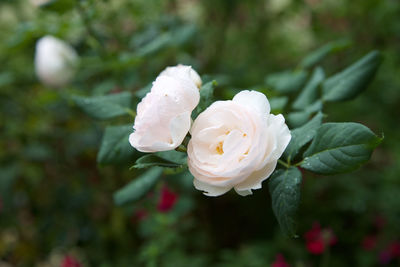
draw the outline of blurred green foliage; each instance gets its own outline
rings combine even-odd
[[[0,1],[0,239],[0,265],[8,263],[12,266],[59,266],[64,255],[72,255],[86,266],[269,266],[280,252],[291,266],[373,266],[385,263],[398,266],[399,258],[383,262],[382,255],[390,244],[400,239],[400,164],[400,128],[399,124],[400,84],[400,2],[396,0],[278,0],[252,1],[226,0],[102,0],[54,1],[40,8],[26,0]],[[278,95],[269,90],[278,75],[296,74],[295,81],[303,84],[301,71],[293,66],[305,67],[314,66],[322,54],[332,54],[321,63],[328,77],[360,58],[373,48],[383,52],[384,62],[373,83],[364,94],[352,103],[328,104],[327,120],[332,122],[355,121],[363,123],[377,133],[385,132],[385,139],[366,167],[351,174],[323,178],[304,172],[298,225],[300,237],[296,239],[284,238],[273,216],[267,186],[246,198],[232,194],[210,199],[195,191],[190,177],[167,172],[153,191],[138,203],[118,207],[113,204],[113,193],[144,172],[128,168],[142,154],[131,151],[132,163],[120,162],[118,166],[109,166],[108,156],[119,144],[120,140],[111,140],[115,145],[101,145],[103,153],[97,154],[105,126],[110,131],[117,125],[133,125],[130,115],[118,109],[126,103],[117,101],[110,108],[121,115],[115,125],[83,116],[70,95],[97,96],[100,100],[109,92],[133,95],[132,102],[137,103],[157,74],[167,66],[179,63],[192,65],[203,77],[203,82],[218,80],[215,94],[222,99],[229,99],[240,89],[257,88],[273,98]],[[82,60],[76,80],[69,87],[56,90],[40,84],[35,76],[33,61],[36,40],[49,33],[75,46]],[[338,240],[324,255],[311,255],[307,250],[303,234],[311,228],[314,220],[333,230]],[[179,197],[170,212],[162,212],[158,207],[165,184]],[[375,236],[375,246],[369,250],[362,245],[367,236]],[[282,110],[288,100],[280,97],[272,106],[275,110]],[[280,87],[290,96],[293,81]],[[334,45],[322,46],[336,40],[342,40]],[[321,47],[320,52],[304,56]]]

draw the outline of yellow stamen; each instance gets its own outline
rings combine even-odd
[[[219,142],[217,147],[216,148],[217,153],[221,155],[224,153],[223,148],[223,142],[221,142],[223,141]]]

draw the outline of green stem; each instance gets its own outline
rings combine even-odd
[[[293,166],[297,167],[301,165],[302,164],[304,160],[303,160],[299,162],[293,165]]]
[[[285,167],[288,168],[290,168],[290,164],[288,164],[283,161],[279,159],[278,162],[279,163]]]
[[[182,152],[186,153],[187,152],[187,148],[183,145],[181,145],[177,148],[176,149],[176,150]]]
[[[129,108],[126,108],[125,110],[128,114],[132,116],[132,117],[134,120],[136,116],[136,112]]]

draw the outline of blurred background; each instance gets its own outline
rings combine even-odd
[[[61,0],[57,1],[33,0],[0,0],[0,266],[275,266],[400,266],[400,127],[400,0],[184,0]],[[140,171],[128,169],[135,161],[98,165],[96,158],[104,128],[112,122],[94,120],[85,115],[69,98],[69,94],[94,95],[125,91],[134,93],[134,103],[140,102],[141,92],[165,67],[179,63],[191,65],[206,79],[211,76],[220,84],[215,94],[222,99],[230,99],[237,90],[265,86],[265,75],[296,67],[308,53],[332,41],[343,40],[350,44],[345,49],[328,57],[321,63],[328,75],[334,73],[375,49],[383,51],[384,61],[372,85],[357,100],[326,107],[327,121],[354,121],[362,123],[386,138],[374,153],[370,162],[359,170],[347,175],[324,177],[304,173],[297,239],[289,239],[282,234],[272,212],[268,187],[255,191],[253,196],[241,197],[232,192],[217,198],[210,198],[193,189],[191,177],[165,177],[142,201],[117,207],[113,201],[113,193],[138,175]],[[56,89],[41,84],[34,73],[35,41],[46,35],[54,35],[73,46],[81,59],[80,68],[73,82],[67,86]],[[123,117],[117,123],[133,123],[133,119]]]

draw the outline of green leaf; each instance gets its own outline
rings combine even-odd
[[[308,106],[315,102],[318,98],[318,88],[323,81],[325,77],[325,76],[324,72],[322,68],[318,67],[314,71],[309,81],[304,88],[298,97],[295,101],[292,106],[295,109],[304,109]]]
[[[300,111],[292,112],[288,114],[287,119],[292,129],[293,128],[297,128],[303,125],[309,120],[310,116],[314,113],[322,110],[323,106],[322,101],[318,100],[316,102],[309,106],[304,110]]]
[[[119,126],[110,126],[106,127],[103,137],[99,152],[97,156],[97,162],[101,164],[108,164],[126,162],[133,159],[136,154],[140,154],[129,144],[129,136],[133,131],[132,125],[121,125]]]
[[[77,105],[85,112],[92,117],[98,119],[108,119],[127,114],[131,103],[131,99],[132,95],[128,92],[124,92],[116,94],[111,94],[103,96],[88,97],[74,96],[72,98]]]
[[[313,141],[308,149],[304,152],[304,159],[301,164],[302,168],[321,174],[334,174],[348,172],[356,169],[369,160],[374,148],[382,141],[382,138],[377,137],[372,131],[362,124],[354,123],[325,123],[318,130]]]
[[[1,73],[0,74],[0,88],[5,87],[12,84],[13,83],[15,79],[14,75],[10,72],[3,72]]]
[[[198,105],[194,111],[193,112],[192,117],[195,118],[210,105],[214,102],[214,98],[213,96],[214,90],[217,85],[217,83],[214,79],[213,81],[207,83],[202,86],[200,90],[200,101]]]
[[[22,168],[22,166],[16,163],[12,163],[5,166],[4,165],[0,166],[0,193],[2,204],[2,211],[7,210],[11,210],[14,208],[13,205],[13,196],[15,191],[13,189],[14,186],[17,181],[19,175],[20,175]]]
[[[142,157],[138,159],[132,167],[132,168],[136,168],[139,169],[152,167],[157,166],[171,168],[176,168],[181,167],[181,165],[170,162],[160,158],[155,155],[151,154],[143,156]]]
[[[147,56],[157,52],[168,46],[171,42],[172,38],[172,34],[170,32],[166,32],[161,34],[147,44],[141,47],[136,53],[140,56]]]
[[[282,93],[287,93],[296,91],[302,87],[306,81],[307,77],[307,72],[303,70],[298,70],[300,71],[287,71],[276,73],[271,74],[266,77],[265,81],[266,85],[270,86],[275,90]]]
[[[295,167],[292,167],[288,169],[280,169],[275,171],[269,180],[269,191],[271,196],[272,204],[272,208],[275,215],[278,221],[282,231],[287,235],[292,237],[296,237],[296,225],[295,218],[297,210],[299,205],[300,199],[300,190],[302,178],[301,172]]]
[[[146,194],[157,182],[161,176],[163,169],[159,167],[153,167],[141,175],[136,178],[125,186],[117,191],[114,195],[114,201],[116,205],[121,205],[130,202],[138,200]]]
[[[305,57],[300,64],[300,67],[307,68],[311,67],[317,64],[324,59],[327,55],[340,51],[349,47],[350,47],[351,43],[350,41],[346,40],[341,40],[337,41],[331,42],[323,46]]]
[[[102,82],[95,86],[92,91],[92,95],[98,96],[100,95],[104,95],[114,89],[116,86],[117,85],[115,81],[110,79]]]
[[[134,168],[147,168],[155,166],[165,167],[172,168],[178,168],[183,166],[187,164],[187,158],[186,153],[184,153],[172,150],[173,151],[158,152],[153,154],[149,154],[142,157],[138,159],[133,167]]]
[[[39,6],[43,9],[56,12],[60,14],[62,14],[74,8],[76,2],[75,1],[67,0],[51,0]]]
[[[363,91],[372,80],[380,65],[382,61],[382,57],[380,52],[376,51],[373,51],[368,54],[344,70],[338,73],[326,80],[323,84],[323,100],[328,101],[342,101],[349,100],[354,98]]]
[[[172,45],[177,46],[183,45],[184,44],[190,40],[195,34],[197,30],[195,25],[191,24],[192,25],[188,24],[190,25],[185,25],[178,27],[172,31],[172,40],[171,38]]]
[[[322,125],[323,113],[319,112],[307,123],[301,127],[291,131],[291,140],[289,144],[284,153],[286,158],[293,159],[297,155],[301,148],[313,139],[318,129]]]
[[[155,153],[156,156],[160,158],[176,164],[183,165],[187,163],[187,154],[185,153],[173,150],[169,151],[164,151]]]
[[[152,83],[149,84],[145,86],[146,87],[141,88],[134,93],[135,96],[141,99],[145,97],[147,93],[149,93],[150,92],[152,87]]]
[[[144,45],[138,50],[137,54],[140,56],[148,56],[169,47],[177,47],[189,41],[196,31],[195,25],[185,25],[169,31],[168,32],[160,33],[157,37],[152,39],[151,41]]]
[[[272,111],[282,111],[286,105],[288,101],[288,97],[274,97],[269,99],[270,106]]]

